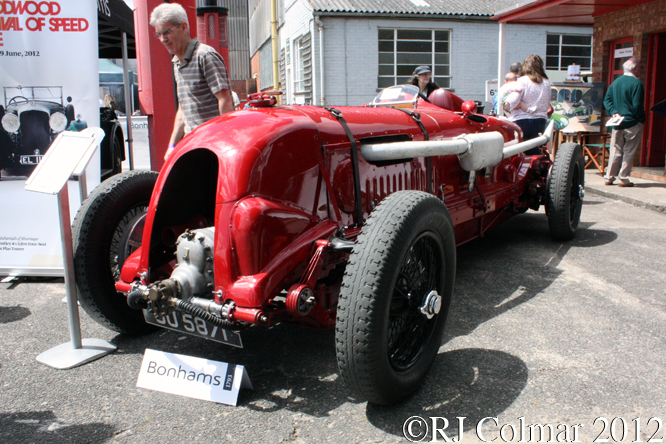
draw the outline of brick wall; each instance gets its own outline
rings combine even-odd
[[[659,0],[612,13],[599,16],[594,18],[593,57],[593,63],[594,81],[606,82],[609,74],[610,52],[610,46],[613,41],[627,37],[634,37],[634,56],[640,58],[645,65],[647,60],[649,34],[660,31],[666,31],[666,0]],[[641,80],[645,81],[644,74]]]

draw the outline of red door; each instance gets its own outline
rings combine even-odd
[[[666,99],[666,64],[666,32],[650,35],[646,75],[646,121],[644,139],[644,145],[648,149],[642,150],[640,165],[650,167],[664,166],[666,159],[666,117],[650,110],[653,106]]]
[[[633,54],[633,37],[628,37],[626,38],[619,39],[611,43],[610,48],[610,55],[609,60],[610,64],[609,68],[608,87],[616,79],[624,74],[623,63],[629,59]]]

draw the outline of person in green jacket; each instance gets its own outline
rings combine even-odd
[[[642,66],[640,60],[635,57],[631,57],[623,64],[624,74],[616,79],[609,87],[603,102],[604,106],[613,117],[623,117],[622,121],[612,129],[611,145],[609,157],[609,164],[605,178],[605,185],[613,185],[615,178],[619,179],[619,187],[630,187],[634,185],[629,179],[633,163],[633,159],[637,149],[641,144],[643,125],[645,121],[644,98],[644,86],[637,77],[642,73]]]

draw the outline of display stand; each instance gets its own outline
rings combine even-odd
[[[65,274],[66,297],[68,309],[70,334],[71,341],[52,348],[37,356],[37,361],[58,369],[69,369],[90,362],[116,350],[116,346],[104,340],[91,338],[81,339],[81,335],[74,270],[70,212],[69,205],[68,181],[70,176],[81,177],[85,180],[85,170],[104,135],[102,128],[90,128],[80,132],[65,131],[58,136],[25,184],[25,190],[57,195],[62,245],[63,262]]]

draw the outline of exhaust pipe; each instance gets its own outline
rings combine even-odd
[[[552,136],[554,124],[552,120],[547,127],[543,135],[531,140],[519,143],[511,142],[505,143],[502,134],[495,131],[491,132],[466,134],[452,139],[416,142],[412,141],[380,144],[366,144],[361,146],[361,154],[368,162],[399,160],[420,157],[426,157],[450,155],[458,155],[462,168],[468,171],[476,171],[496,165],[502,160],[520,153],[547,144],[548,151],[552,153]]]
[[[554,121],[550,121],[547,126],[543,134],[533,139],[523,142],[505,147],[503,151],[503,159],[504,159],[528,150],[534,148],[546,145],[548,153],[552,153],[552,139],[554,128]]]

